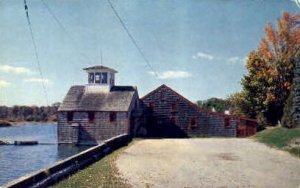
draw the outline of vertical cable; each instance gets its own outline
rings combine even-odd
[[[29,28],[32,41],[34,49],[35,56],[39,72],[42,82],[42,86],[44,91],[44,93],[46,100],[47,106],[49,106],[49,103],[47,91],[45,86],[45,82],[43,74],[40,63],[40,61],[38,53],[37,46],[35,41],[34,34],[32,28],[30,19],[29,15],[28,8],[26,0],[24,0],[24,5],[27,21]]]

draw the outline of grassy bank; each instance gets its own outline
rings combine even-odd
[[[285,150],[299,157],[300,157],[300,145],[296,145],[293,143],[296,139],[300,141],[300,128],[289,129],[283,128],[273,128],[271,129],[267,129],[256,134],[255,136],[257,140],[270,146]]]
[[[60,182],[53,187],[58,188],[64,188],[69,187],[84,188],[88,187],[91,188],[95,187],[96,188],[102,187],[113,188],[118,187],[127,188],[131,186],[126,183],[126,181],[119,176],[118,175],[118,171],[115,162],[118,156],[126,147],[123,147],[106,156],[99,161],[80,171],[66,179]]]

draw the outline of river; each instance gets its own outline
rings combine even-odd
[[[88,148],[89,147],[80,147],[68,145],[57,145],[57,128],[56,124],[26,124],[22,125],[8,127],[0,127],[0,140],[12,142],[16,140],[36,140],[41,144],[30,146],[0,145],[0,186],[12,180],[22,176],[36,171],[40,169],[44,168],[53,164],[57,161],[61,160],[75,154]]]

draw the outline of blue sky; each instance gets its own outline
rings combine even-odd
[[[249,52],[257,47],[261,38],[264,34],[263,29],[267,23],[274,22],[285,10],[294,13],[299,12],[296,1],[280,0],[192,0],[188,1],[178,0],[157,0],[153,1],[139,0],[111,0],[116,9],[152,66],[158,77],[153,72],[146,64],[117,19],[106,0],[43,0],[63,25],[66,31],[61,28],[40,0],[27,0],[34,34],[36,42],[45,84],[50,104],[54,102],[61,102],[71,85],[83,85],[87,83],[87,74],[81,69],[88,66],[100,64],[101,50],[103,59],[103,65],[115,68],[119,72],[116,76],[117,85],[134,85],[138,87],[139,95],[144,95],[162,84],[168,85],[192,101],[201,100],[213,97],[219,97],[224,98],[241,89],[240,80],[246,72],[244,62]],[[45,105],[46,101],[36,61],[24,10],[23,0],[0,0],[0,104],[9,106],[16,105]]]

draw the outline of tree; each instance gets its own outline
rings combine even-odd
[[[212,110],[210,109],[214,108],[217,112],[225,112],[223,111],[228,110],[230,105],[229,106],[229,101],[225,99],[225,100],[223,99],[215,98],[211,98],[203,101],[197,101],[198,106],[204,109]]]
[[[293,128],[297,126],[300,126],[300,50],[297,56],[298,57],[295,65],[293,83],[292,88],[288,98],[286,101],[286,103],[284,109],[284,113],[282,119],[282,125],[285,127],[289,128]]]
[[[293,85],[293,87],[294,85],[292,94],[293,99],[292,114],[294,121],[295,124],[294,127],[300,127],[300,49],[299,51],[297,61],[296,61],[294,74]]]
[[[300,14],[292,15],[286,11],[282,16],[282,18],[277,20],[277,27],[275,31],[273,24],[268,24],[265,29],[266,34],[262,39],[257,50],[252,51],[248,56],[247,65],[248,73],[242,80],[243,91],[248,107],[247,115],[251,117],[263,117],[268,124],[274,125],[282,118],[284,105],[291,89],[293,77],[293,71],[296,59],[296,54],[300,46]]]
[[[230,114],[242,116],[246,116],[250,113],[247,112],[250,110],[247,108],[251,106],[249,105],[248,105],[246,100],[245,99],[245,93],[242,91],[233,94],[229,96],[228,100],[230,105],[229,110],[230,108]]]

